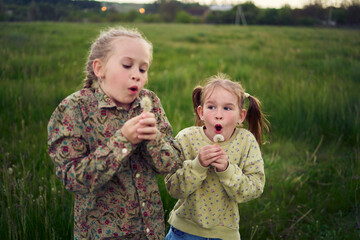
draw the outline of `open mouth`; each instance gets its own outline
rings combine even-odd
[[[130,93],[132,94],[136,94],[138,90],[138,87],[137,86],[133,86],[129,88]]]
[[[223,125],[217,124],[215,126],[215,132],[217,133],[221,133],[223,127],[221,126]]]

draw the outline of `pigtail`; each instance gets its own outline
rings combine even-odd
[[[269,132],[269,130],[268,121],[261,111],[261,107],[260,109],[261,104],[259,100],[258,99],[254,97],[249,95],[248,97],[249,101],[249,106],[247,112],[246,119],[245,119],[248,125],[249,130],[255,137],[260,147],[262,144],[263,137],[263,133],[264,127],[267,132]]]
[[[203,87],[199,86],[198,86],[194,88],[192,95],[193,107],[195,114],[195,124],[196,126],[200,126],[204,125],[203,121],[201,120],[199,115],[198,114],[197,109],[201,104],[201,94]]]
[[[84,82],[83,88],[92,88],[94,83],[97,81],[97,78],[94,72],[93,71],[93,60],[89,60],[86,65],[85,71],[86,73],[87,74],[85,79]]]

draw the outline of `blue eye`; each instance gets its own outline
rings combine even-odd
[[[145,73],[147,71],[144,69],[140,69],[138,70],[142,73]]]
[[[212,110],[216,108],[213,106],[208,106],[208,109]]]
[[[125,69],[130,69],[131,67],[131,65],[128,65],[122,64]]]
[[[233,109],[229,107],[224,107],[224,110],[229,111]]]

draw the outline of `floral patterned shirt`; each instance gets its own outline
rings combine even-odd
[[[161,198],[157,183],[156,173],[163,174],[173,171],[180,165],[178,152],[173,145],[172,128],[168,121],[159,99],[153,92],[143,89],[128,111],[121,107],[117,107],[113,101],[99,88],[93,89],[83,89],[72,94],[62,101],[51,116],[48,127],[48,142],[49,154],[56,167],[56,174],[67,189],[75,193],[74,220],[74,239],[123,239],[122,236],[128,239],[164,239],[164,216]],[[149,96],[152,102],[152,111],[155,115],[159,131],[156,140],[144,141],[136,145],[131,144],[122,134],[120,130],[127,120],[138,115],[142,112],[140,101],[145,95]]]

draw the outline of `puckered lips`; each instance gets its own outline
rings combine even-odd
[[[137,94],[138,90],[138,87],[136,86],[131,86],[129,89],[128,87],[130,94],[134,95]]]
[[[215,127],[215,133],[220,134],[222,132],[222,128],[223,128],[221,124],[216,124]]]

